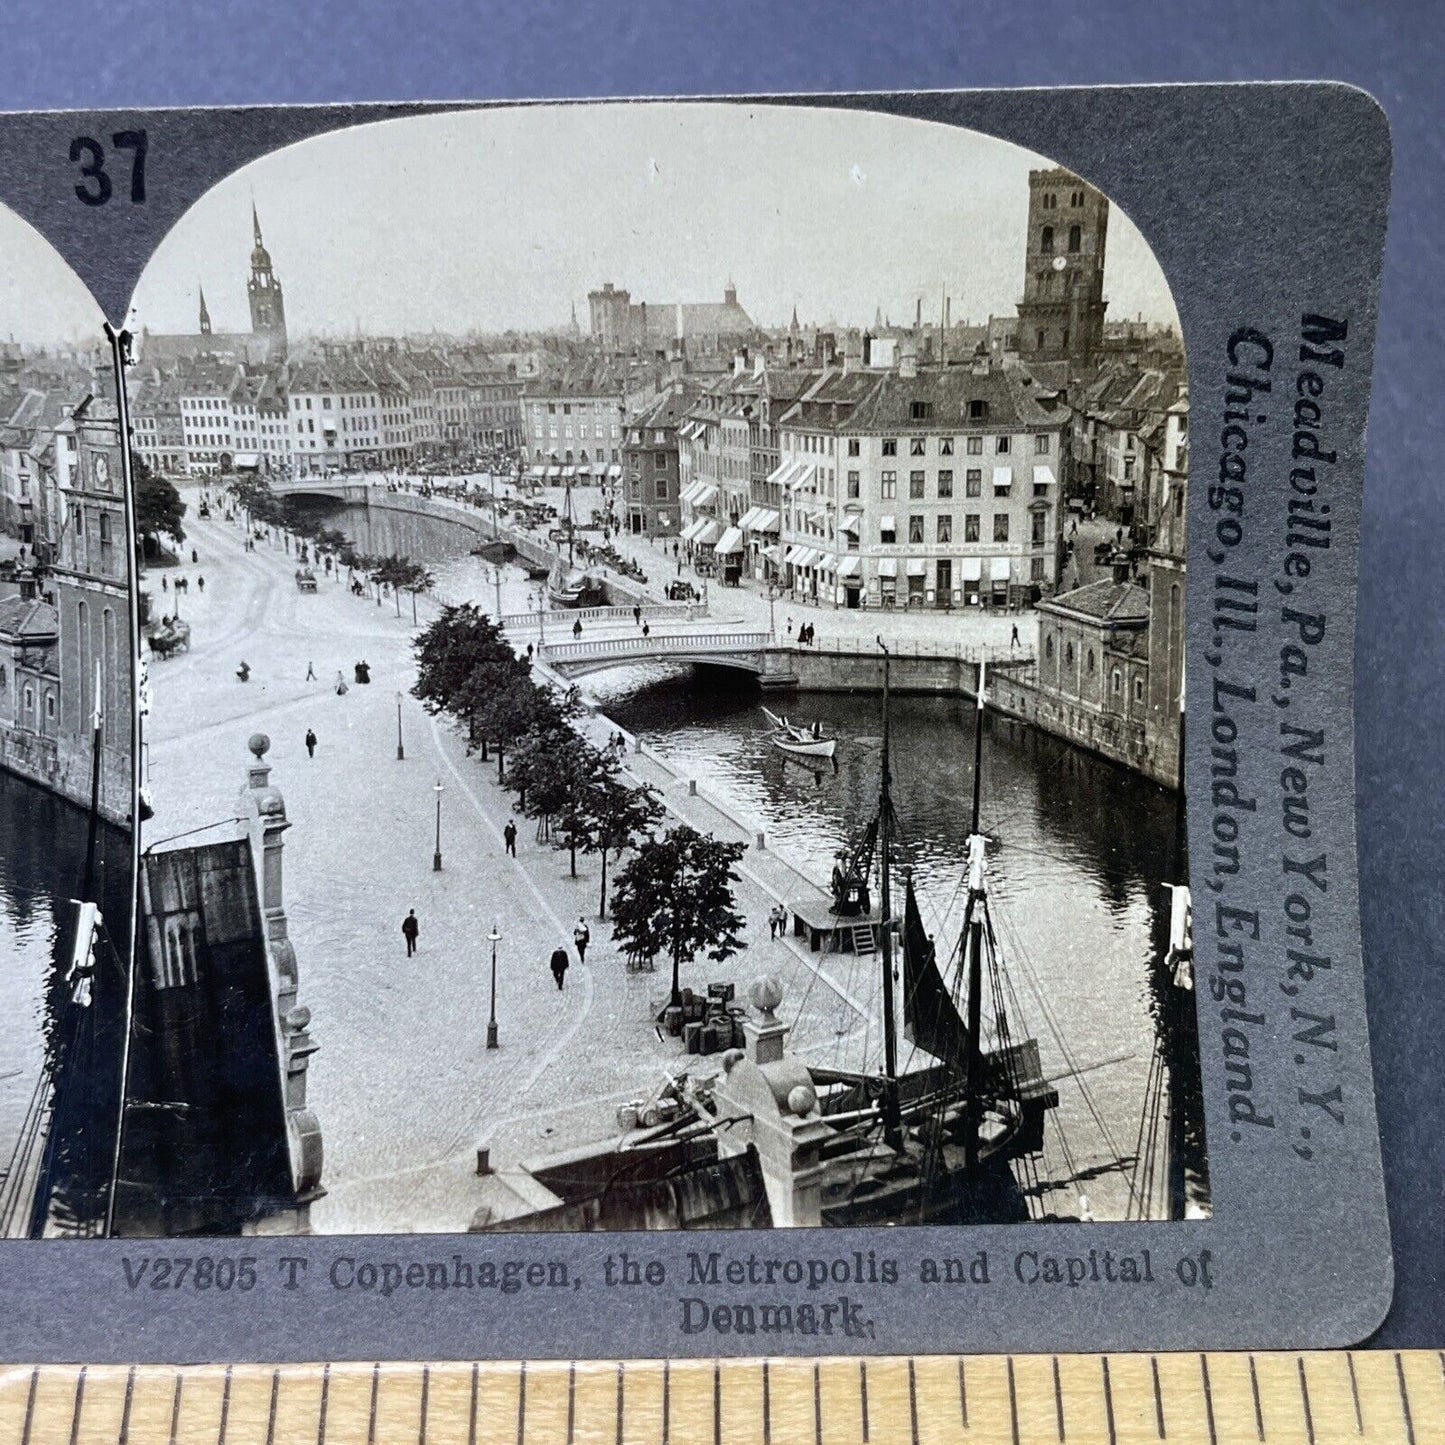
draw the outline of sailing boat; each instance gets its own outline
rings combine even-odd
[[[982,742],[985,678],[981,665],[975,729],[972,813],[966,848],[967,902],[959,943],[961,959],[951,988],[939,965],[935,941],[926,934],[910,873],[905,874],[901,917],[894,916],[892,871],[897,819],[893,808],[889,713],[889,658],[881,639],[884,656],[883,729],[879,808],[875,824],[879,845],[884,1056],[882,1077],[818,1068],[809,1070],[822,1098],[823,1115],[848,1122],[834,1147],[824,1151],[834,1164],[823,1190],[822,1223],[840,1226],[897,1222],[976,1223],[1027,1219],[1028,1206],[1012,1166],[1042,1152],[1045,1116],[1060,1102],[1057,1090],[1043,1077],[1036,1040],[1013,1036],[1005,1000],[1009,993],[989,907],[986,838],[980,827]],[[899,1067],[894,991],[902,981],[904,1037],[914,1047],[908,1068]],[[986,988],[993,1000],[994,1046],[983,1045],[982,1004]],[[872,1137],[881,1124],[881,1146]]]
[[[575,522],[572,500],[572,488],[570,480],[565,489],[565,514],[567,545],[567,557],[565,567],[560,552],[549,576],[548,591],[550,604],[555,608],[576,608],[594,605],[602,600],[603,590],[599,581],[575,567]]]

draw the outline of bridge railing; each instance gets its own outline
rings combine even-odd
[[[548,609],[543,614],[546,625],[569,624],[577,620],[605,625],[630,623],[636,620],[635,608],[622,605],[563,609]],[[707,615],[707,609],[700,603],[689,606],[685,604],[641,604],[640,613],[641,620],[680,623],[688,622]],[[538,613],[534,611],[504,614],[500,621],[503,628],[537,629]]]
[[[637,635],[549,644],[541,649],[541,658],[552,663],[592,660],[603,656],[628,656],[649,657],[663,655],[733,654],[758,651],[769,646],[771,639],[767,632],[716,631],[660,634],[644,637]]]

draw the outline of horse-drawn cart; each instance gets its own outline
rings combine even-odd
[[[188,651],[190,643],[190,628],[189,623],[178,618],[163,620],[148,632],[148,642],[152,655],[159,659],[165,659],[179,651]]]
[[[317,579],[313,570],[307,567],[297,569],[295,573],[295,581],[298,591],[304,593],[315,593],[317,589]]]

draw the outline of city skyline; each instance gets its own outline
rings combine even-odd
[[[253,201],[285,291],[293,337],[557,330],[568,325],[574,305],[581,330],[588,331],[587,292],[609,281],[650,304],[720,300],[728,283],[759,327],[786,326],[795,308],[804,325],[868,326],[880,309],[896,325],[911,324],[921,295],[924,320],[937,324],[946,292],[954,324],[1012,312],[1022,292],[1029,172],[1053,162],[1008,142],[927,122],[808,108],[657,103],[591,107],[543,106],[402,119],[347,130],[282,149],[232,175],[201,199],[161,243],[137,286],[131,322],[161,332],[194,332],[201,287],[217,332],[247,329],[245,278]],[[1167,283],[1146,242],[1117,206],[1111,212],[1106,285],[1110,318],[1178,324]],[[486,156],[485,174],[467,172],[468,156]],[[699,164],[703,155],[724,157],[720,165]]]

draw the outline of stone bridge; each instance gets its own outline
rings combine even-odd
[[[795,685],[791,649],[778,647],[768,631],[701,630],[678,633],[635,634],[623,637],[585,638],[543,646],[538,659],[564,676],[578,676],[611,668],[648,662],[685,662],[706,666],[725,667],[754,674],[763,687],[787,687]]]

